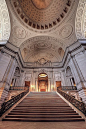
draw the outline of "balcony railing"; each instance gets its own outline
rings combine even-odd
[[[77,87],[75,86],[61,86],[62,90],[77,90]]]
[[[61,89],[57,88],[57,92],[60,94],[73,105],[83,113],[86,115],[86,108],[84,103],[83,102],[76,99],[72,96],[71,96],[63,91]]]
[[[0,116],[4,115],[2,114],[4,113],[9,109],[16,103],[24,96],[29,92],[29,89],[25,91],[14,97],[8,101],[3,103],[1,106],[0,112]]]
[[[29,87],[16,86],[11,86],[9,90],[25,90],[29,88]]]

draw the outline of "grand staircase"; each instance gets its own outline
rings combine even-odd
[[[79,116],[77,112],[76,114],[76,111],[75,111],[65,102],[63,100],[56,92],[31,92],[27,97],[12,110],[3,120],[4,121],[14,121],[31,122],[69,122],[84,121],[84,119]]]

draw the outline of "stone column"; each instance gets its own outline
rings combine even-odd
[[[72,78],[70,78],[71,82],[71,85],[74,86],[74,84]]]
[[[48,92],[52,91],[51,90],[51,82],[50,84],[51,79],[48,78]]]
[[[66,86],[71,86],[70,77],[66,77]]]
[[[61,83],[62,81],[61,85],[63,86],[66,86],[65,81],[65,71],[64,69],[61,73]]]
[[[20,86],[25,86],[25,74],[23,70],[21,72],[20,82]]]
[[[84,90],[85,87],[84,82],[85,81],[83,76],[76,61],[75,57],[72,57],[72,63],[74,64],[75,70],[74,70],[76,74],[75,76],[77,77],[75,81],[76,81],[76,84],[79,95],[82,99],[85,104],[86,102],[86,96]],[[73,70],[73,69],[72,68],[72,70]]]
[[[36,77],[35,82],[36,87],[35,91],[38,92],[38,79]]]
[[[7,67],[5,67],[5,71],[3,77],[2,76],[2,81],[0,85],[2,88],[3,86],[3,91],[1,96],[0,103],[1,105],[3,103],[5,98],[7,97],[9,90],[12,79],[13,78],[16,66],[16,62],[15,58],[11,57],[10,59]],[[2,63],[2,62],[1,61],[1,63]]]
[[[74,58],[73,56],[72,61],[75,67],[78,77],[79,78],[77,83],[80,83],[81,84],[81,88],[84,88],[85,87],[83,83],[84,81],[83,75],[82,74],[77,63],[75,59],[75,56]],[[80,88],[80,87],[79,86],[79,88]]]
[[[35,89],[35,74],[34,69],[33,69],[31,82],[31,91],[33,91],[33,86]]]

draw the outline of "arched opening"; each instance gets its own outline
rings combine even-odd
[[[70,82],[71,87],[72,86],[76,86],[75,80],[72,74],[71,70],[72,69],[68,66],[66,70],[66,79],[68,79],[67,82],[69,79]]]
[[[48,75],[45,73],[40,73],[38,76],[38,91],[41,92],[47,92],[48,90]]]

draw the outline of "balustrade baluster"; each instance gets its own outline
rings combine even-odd
[[[86,115],[86,111],[85,104],[82,102],[76,99],[72,96],[71,96],[63,91],[59,89],[59,86],[57,89],[58,94],[59,93],[72,104],[83,113]],[[75,87],[74,90],[76,89]],[[73,87],[72,88],[73,90]],[[63,88],[62,87],[62,89],[63,89]]]
[[[25,91],[14,97],[8,101],[3,103],[1,106],[0,112],[0,116],[4,115],[2,114],[4,113],[10,108],[17,102],[25,95],[29,92],[29,89]]]

